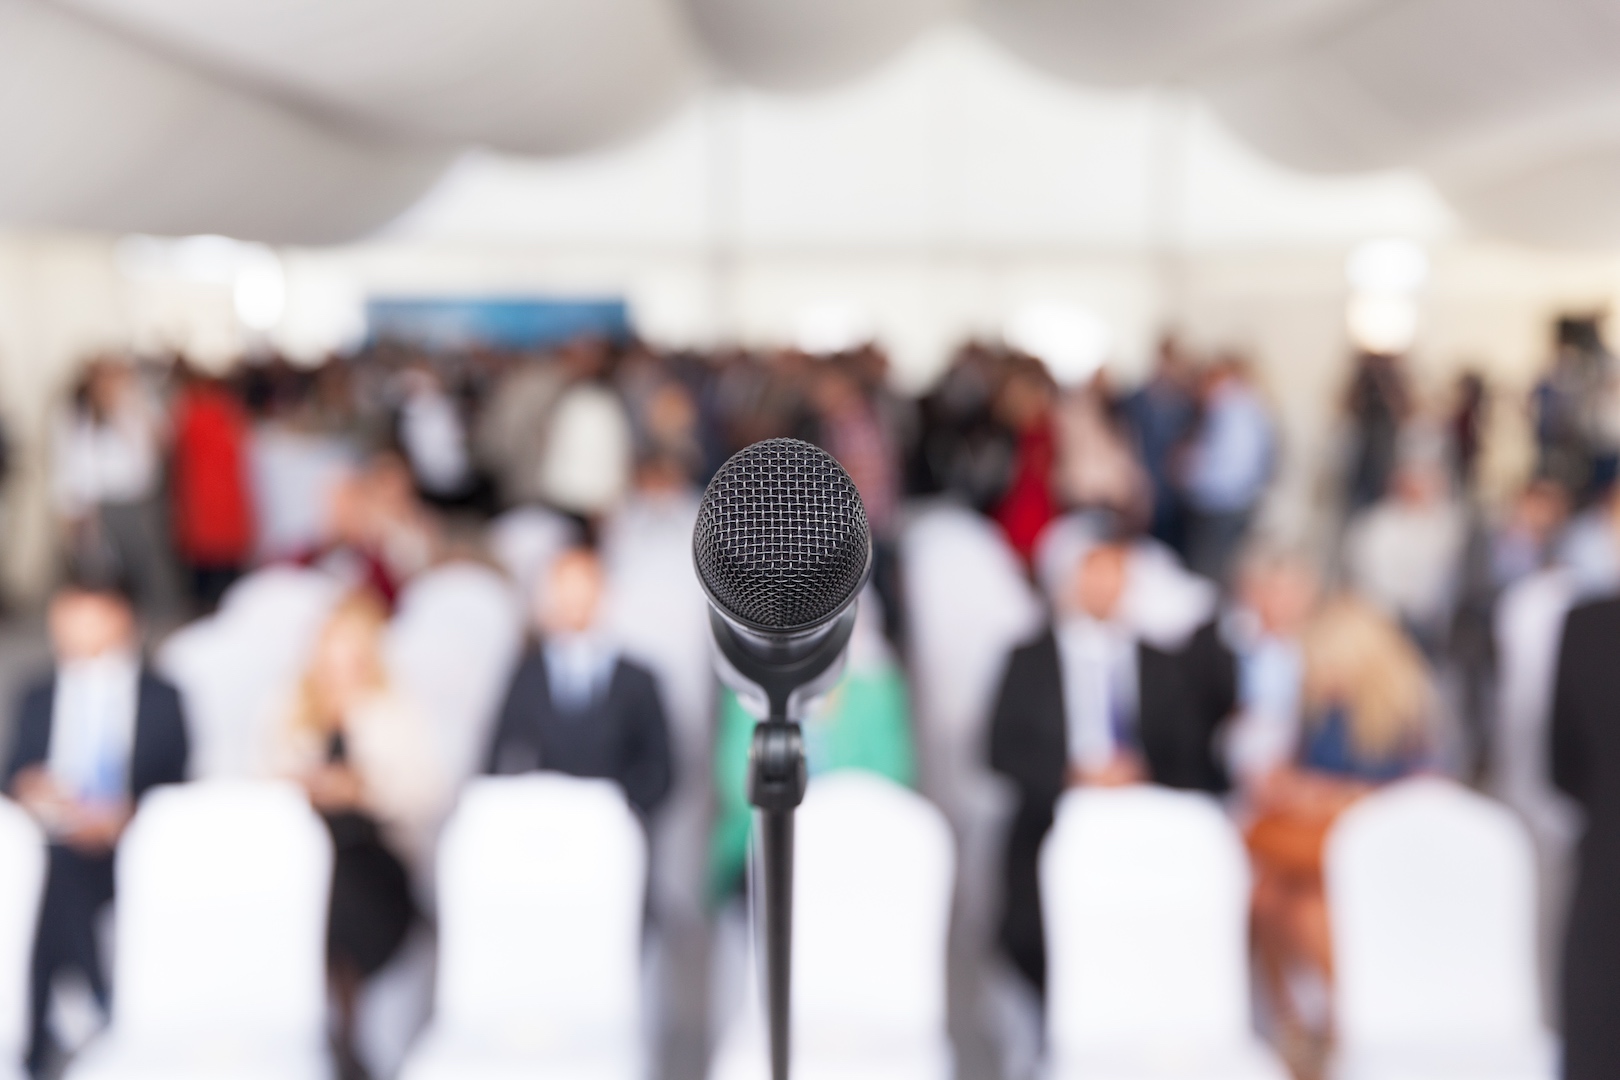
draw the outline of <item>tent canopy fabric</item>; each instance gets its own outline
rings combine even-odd
[[[0,179],[0,222],[172,233],[217,232],[272,242],[330,243],[366,235],[413,203],[466,145],[530,155],[561,155],[615,143],[664,121],[707,81],[721,79],[772,91],[805,91],[851,82],[875,70],[926,30],[950,20],[969,22],[1010,53],[1061,80],[1108,87],[1172,84],[1200,95],[1227,126],[1260,152],[1297,169],[1340,174],[1404,165],[1426,173],[1472,226],[1510,238],[1565,247],[1620,243],[1620,214],[1610,196],[1620,175],[1620,11],[1617,0],[774,0],[334,0],[0,0],[0,134],[13,165]]]

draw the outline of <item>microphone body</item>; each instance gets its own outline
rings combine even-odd
[[[711,608],[710,627],[718,652],[716,660],[721,679],[738,694],[745,708],[759,718],[784,721],[801,719],[810,701],[831,688],[841,672],[844,650],[853,631],[855,612],[852,607],[811,636],[785,640],[758,635],[728,622],[722,614]]]
[[[871,570],[871,542],[865,512],[852,480],[831,456],[813,445],[792,439],[769,439],[744,448],[725,463],[705,491],[694,533],[694,566],[711,606],[710,618],[720,676],[758,718],[750,750],[747,796],[758,811],[752,894],[758,908],[772,1079],[788,1080],[789,1058],[793,811],[803,799],[808,776],[800,720],[809,702],[836,682],[856,617],[855,601]]]

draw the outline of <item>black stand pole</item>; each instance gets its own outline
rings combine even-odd
[[[742,645],[737,633],[715,609],[709,614],[717,648],[738,674],[758,685],[766,694],[769,716],[754,729],[749,761],[748,792],[749,802],[760,811],[752,896],[759,918],[772,1080],[788,1080],[789,1066],[793,859],[793,814],[804,798],[807,785],[807,767],[801,726],[790,718],[790,705],[796,693],[813,686],[838,663],[854,629],[855,611],[850,607],[809,648],[765,662]]]
[[[773,709],[771,717],[756,726],[750,751],[749,802],[759,810],[758,859],[755,880],[755,902],[761,905],[763,975],[772,1080],[788,1080],[789,1066],[794,810],[802,802],[808,781],[801,727]]]

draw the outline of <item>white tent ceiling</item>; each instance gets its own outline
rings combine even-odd
[[[1620,245],[1620,3],[1615,0],[773,0],[176,0],[0,0],[0,135],[9,166],[0,173],[0,221],[176,233],[210,231],[272,241],[327,242],[365,234],[415,201],[461,146],[481,145],[518,154],[557,155],[614,142],[671,116],[712,72],[761,89],[802,90],[837,84],[877,67],[924,30],[947,19],[970,20],[1012,53],[1053,74],[1084,84],[1120,86],[1172,83],[1202,95],[1221,121],[1273,160],[1304,170],[1342,174],[1399,165],[1422,169],[1478,229],[1552,245]]]
[[[428,244],[442,249],[568,252],[592,262],[591,253],[663,258],[680,253],[707,259],[717,243],[742,258],[908,256],[978,260],[1069,259],[1088,255],[1344,248],[1370,236],[1401,236],[1431,244],[1458,236],[1456,217],[1423,176],[1404,169],[1330,176],[1305,174],[1272,163],[1229,134],[1209,108],[1188,95],[1157,90],[1087,89],[1042,73],[965,25],[934,27],[871,76],[811,95],[731,88],[702,93],[650,132],[623,144],[557,159],[470,152],[412,209],[376,238],[391,244]]]

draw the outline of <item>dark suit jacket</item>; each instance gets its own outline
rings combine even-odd
[[[565,714],[554,708],[543,653],[536,648],[526,654],[510,684],[486,763],[486,773],[511,775],[543,768],[581,777],[608,778],[620,784],[630,802],[644,815],[650,814],[666,796],[672,784],[672,765],[667,724],[655,677],[646,668],[620,657],[603,695],[585,711]]]
[[[1069,754],[1062,667],[1056,639],[1051,629],[1010,653],[991,721],[989,757],[991,768],[1013,780],[1020,798],[1006,851],[1004,912],[1000,937],[1011,958],[1039,989],[1044,986],[1045,961],[1038,878],[1039,850],[1067,781]],[[1151,780],[1169,787],[1218,792],[1228,785],[1214,750],[1215,731],[1235,707],[1237,663],[1221,640],[1214,622],[1199,629],[1180,653],[1169,653],[1143,644],[1138,646],[1138,734]]]
[[[172,685],[143,668],[138,683],[136,722],[130,761],[129,792],[136,802],[153,786],[184,781],[189,757],[189,740],[179,694]],[[10,790],[18,773],[27,767],[44,764],[48,760],[54,703],[55,675],[29,686],[20,700],[12,742],[0,783],[0,789]]]
[[[1565,1077],[1569,1080],[1609,1080],[1620,1075],[1620,933],[1620,599],[1610,599],[1575,607],[1566,618],[1556,679],[1551,720],[1551,764],[1553,781],[1582,806],[1587,823],[1578,854],[1578,878],[1567,927],[1562,984]]]
[[[37,927],[33,962],[33,1054],[43,1046],[45,992],[55,972],[65,966],[81,969],[99,995],[106,986],[95,933],[97,911],[114,896],[114,857],[110,854],[87,854],[55,843],[49,849],[48,874]],[[189,742],[179,695],[173,686],[142,669],[137,688],[136,716],[129,765],[128,790],[135,802],[154,786],[184,781],[189,757]],[[48,762],[56,681],[53,675],[31,686],[20,699],[11,747],[0,775],[0,790],[11,791],[19,771]]]

